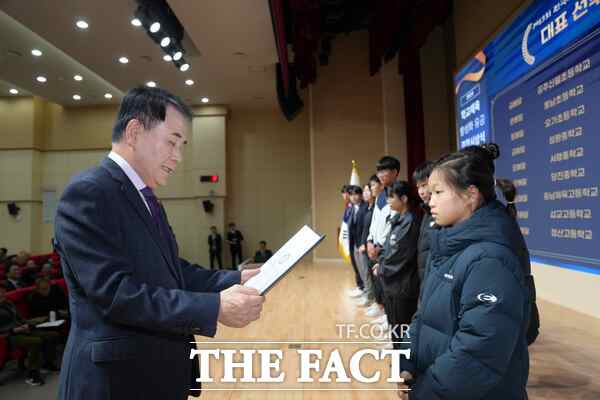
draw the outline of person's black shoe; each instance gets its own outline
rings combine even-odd
[[[40,372],[36,370],[32,370],[29,374],[29,378],[24,381],[28,384],[32,386],[39,386],[44,384],[45,382],[43,378],[41,377]]]

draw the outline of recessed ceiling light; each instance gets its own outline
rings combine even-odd
[[[43,83],[47,82],[47,78],[43,76],[39,75],[41,76],[37,76],[36,79],[38,82]]]
[[[19,94],[19,91],[17,89],[12,88],[8,91],[13,95],[15,95]]]
[[[190,64],[186,63],[180,66],[180,71],[185,72],[189,70],[190,68]]]
[[[152,88],[156,87],[156,82],[152,81],[148,81],[146,84],[147,86]]]
[[[107,99],[112,99],[112,97],[113,97],[111,93],[107,93],[103,96]]]
[[[171,56],[167,54],[168,55],[164,55],[163,58],[163,60],[167,62],[171,62],[172,61],[172,57]]]
[[[173,60],[176,61],[180,60],[182,58],[183,54],[181,51],[178,51],[174,53],[172,57]]]
[[[82,20],[78,20],[76,23],[76,26],[81,29],[88,29],[89,25],[86,21]]]
[[[190,79],[189,79],[185,81],[185,84],[189,86],[194,85],[194,81]]]
[[[42,56],[43,52],[38,49],[32,49],[31,52],[32,55],[37,57]]]
[[[137,18],[133,18],[131,21],[131,24],[136,27],[138,27],[142,26],[142,24],[141,20]]]
[[[161,47],[166,47],[170,44],[171,40],[169,37],[164,37],[161,41],[160,43]]]
[[[123,64],[127,64],[129,61],[130,60],[126,57],[120,57],[118,60],[119,62]]]
[[[73,97],[74,100],[79,101],[81,100],[81,96],[77,94],[74,94]]]
[[[155,33],[159,31],[161,27],[161,24],[158,22],[153,22],[150,27],[150,31],[151,33]]]
[[[208,103],[210,101],[209,98],[205,97],[204,96],[201,100],[202,103]]]
[[[74,75],[73,79],[76,81],[82,81],[83,79],[84,78],[80,75]]]

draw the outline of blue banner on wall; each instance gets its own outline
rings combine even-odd
[[[594,215],[599,215],[600,168],[593,166],[592,152],[600,148],[600,136],[595,128],[600,125],[600,39],[596,32],[600,24],[600,0],[556,0],[534,2],[480,52],[455,76],[458,147],[493,141],[500,145],[501,156],[497,161],[497,176],[512,179],[518,188],[518,219],[532,255],[540,262],[600,274],[599,228],[594,232]]]

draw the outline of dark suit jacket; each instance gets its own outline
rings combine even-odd
[[[351,251],[353,251],[353,247],[357,245],[361,242],[364,226],[364,215],[368,209],[368,204],[364,202],[361,202],[357,211],[353,205],[352,212],[349,223],[349,242],[351,247]]]
[[[215,336],[220,300],[218,292],[240,282],[240,272],[213,271],[191,264],[180,258],[174,236],[165,241],[160,239],[160,234],[138,191],[117,164],[107,157],[100,166],[91,169],[74,178],[66,188],[59,203],[55,220],[55,242],[61,256],[64,274],[68,288],[72,323],[60,376],[59,400],[187,399],[191,387],[195,387],[194,373],[197,369],[197,359],[189,361],[193,335]]]
[[[218,232],[215,239],[214,240],[212,234],[209,234],[208,239],[209,252],[212,253],[221,253],[222,251],[222,237]],[[214,242],[215,250],[213,250],[213,240]]]

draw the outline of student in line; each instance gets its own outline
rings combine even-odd
[[[418,194],[421,200],[421,207],[423,211],[419,232],[417,260],[418,262],[419,277],[421,283],[425,281],[425,269],[430,247],[429,231],[434,223],[430,210],[429,205],[430,196],[431,194],[428,188],[428,180],[434,163],[428,160],[417,167],[413,173],[412,179],[417,188]]]
[[[521,257],[523,251],[522,238],[518,226],[502,204],[496,200],[493,159],[498,155],[487,148],[477,148],[448,155],[437,162],[428,181],[431,194],[430,206],[432,215],[439,229],[431,231],[431,251],[427,267],[427,277],[421,294],[427,301],[422,302],[410,326],[411,343],[404,345],[411,349],[411,360],[401,359],[402,376],[408,381],[400,389],[411,388],[411,392],[399,391],[400,398],[414,400],[459,400],[470,399],[493,400],[525,400],[529,368],[529,359],[526,334],[530,310],[529,293]]]
[[[391,209],[395,214],[388,219],[389,231],[383,249],[379,257],[379,262],[376,268],[377,274],[381,279],[384,294],[383,298],[385,311],[390,327],[399,326],[393,333],[401,334],[400,325],[409,324],[416,310],[419,293],[419,282],[417,262],[417,248],[420,220],[413,211],[416,203],[412,193],[412,188],[407,181],[399,181],[394,183],[389,192],[388,201]],[[399,342],[404,338],[393,336],[393,348],[399,348]]]

